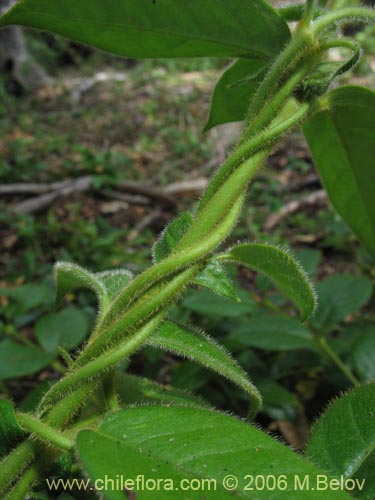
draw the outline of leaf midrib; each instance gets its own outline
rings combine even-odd
[[[262,60],[266,57],[269,58],[273,55],[267,52],[256,51],[249,46],[245,46],[233,43],[224,42],[220,39],[211,39],[197,35],[192,35],[188,33],[177,33],[171,30],[167,30],[152,28],[147,28],[136,26],[129,26],[126,24],[119,24],[96,22],[90,22],[90,24],[99,28],[107,30],[108,27],[124,30],[132,31],[138,34],[146,32],[162,35],[167,37],[172,36],[179,38],[185,38],[191,40],[195,40],[213,45],[217,45],[243,51],[241,53],[241,57],[249,56],[249,57]],[[12,8],[0,20],[0,26],[4,26],[8,24],[17,23],[23,24],[25,23],[17,19],[17,13],[16,11],[14,21],[12,21]],[[53,14],[32,10],[33,14],[41,17],[55,19],[59,20],[60,18]],[[86,20],[76,19],[70,19],[70,22],[74,23],[85,24]],[[6,22],[10,16],[11,23]]]

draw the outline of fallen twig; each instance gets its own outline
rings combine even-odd
[[[21,202],[17,204],[13,211],[17,214],[29,214],[41,210],[50,205],[53,201],[62,196],[66,196],[76,192],[82,192],[91,188],[92,184],[92,176],[86,176],[64,183],[64,186],[49,193],[43,194]]]
[[[139,221],[136,225],[129,233],[128,237],[128,241],[132,241],[136,239],[141,232],[153,223],[156,219],[162,215],[162,211],[160,209],[156,209],[148,214]]]
[[[298,200],[293,200],[287,203],[279,212],[268,217],[263,227],[267,230],[271,230],[275,228],[281,221],[290,215],[307,206],[320,205],[324,205],[327,201],[327,196],[325,190],[318,190]]]
[[[203,192],[208,182],[206,178],[198,178],[193,180],[173,183],[163,188],[144,185],[133,181],[121,181],[117,183],[116,190],[108,190],[104,191],[105,196],[127,202],[132,204],[145,205],[150,204],[150,199],[163,206],[171,208],[177,208],[179,197],[199,195]],[[80,192],[94,189],[94,176],[84,176],[76,179],[70,179],[62,181],[47,183],[18,183],[8,184],[0,186],[0,195],[5,196],[27,194],[35,194],[39,195],[18,203],[12,210],[16,213],[29,214],[44,209],[60,197],[67,196],[75,192]]]

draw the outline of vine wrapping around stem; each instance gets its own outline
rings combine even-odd
[[[211,195],[204,201],[208,203],[218,192],[226,194],[229,212],[221,215],[198,217],[199,222],[181,244],[179,250],[164,261],[148,270],[133,281],[115,305],[119,307],[135,303],[152,286],[177,272],[181,273],[189,266],[193,266],[213,250],[228,234],[236,221],[242,205],[245,188],[240,192],[236,191],[229,193],[221,192],[218,184],[213,191],[210,183]],[[261,85],[247,116],[248,125],[254,116],[260,115],[266,123],[267,119],[262,114],[266,104],[272,101],[278,84],[287,74],[291,75],[293,70],[304,55],[316,45],[316,35],[334,23],[348,17],[357,18],[375,19],[374,11],[370,9],[344,9],[328,14],[314,22],[312,31],[302,26],[296,33],[293,39],[276,60],[267,76]],[[93,381],[83,377],[84,385],[77,388],[66,383],[64,390],[74,388],[73,392],[59,394],[64,397],[52,407],[48,407],[44,422],[61,428],[74,414],[97,384],[98,380]],[[4,478],[3,471],[7,471],[11,478],[19,475],[38,453],[38,444],[28,440],[23,443],[1,464],[2,468],[0,483],[3,492],[10,484],[8,478]],[[248,143],[244,145],[248,155],[254,153],[262,157],[261,163],[279,137],[302,119],[308,111],[308,106],[304,106],[301,116],[295,116],[291,122],[276,130],[262,131],[266,135],[253,137],[252,150]],[[90,379],[97,366],[104,371],[103,361],[110,360],[109,367],[114,360],[108,351],[108,358],[101,358],[97,365],[88,365],[100,349],[106,345],[105,333],[118,316],[109,314],[102,332],[103,338],[99,344],[88,344],[91,350],[90,354],[77,358],[72,369],[72,374],[77,366],[90,366],[86,369]],[[194,242],[188,239],[203,234],[204,220],[211,222],[211,231],[207,236],[207,227],[204,241]],[[20,478],[18,489],[20,491],[34,480],[31,472]],[[240,163],[245,151],[239,149],[231,156],[237,159],[231,165],[235,169]],[[140,344],[134,339],[134,345],[128,344],[125,355],[130,355]],[[220,180],[225,185],[231,177],[230,168]],[[265,141],[266,149],[262,154],[255,148],[261,146],[261,140]],[[218,195],[211,207],[220,208],[220,196]],[[259,166],[252,168],[246,180],[246,185]],[[58,395],[61,388],[58,383],[52,393]],[[267,139],[267,133],[276,135]],[[285,94],[286,99],[290,96],[291,92]],[[157,316],[150,320],[157,322]],[[238,200],[232,199],[238,194]],[[205,202],[200,206],[203,210]],[[213,184],[218,179],[214,177]]]

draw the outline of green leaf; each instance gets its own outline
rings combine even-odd
[[[100,304],[101,311],[104,312],[108,306],[110,302],[120,290],[124,288],[132,280],[132,275],[127,269],[117,269],[96,273],[92,273],[86,269],[78,265],[66,262],[59,262],[54,267],[57,295],[56,299],[58,303],[62,300],[65,295],[75,289],[86,288],[91,290],[96,294]]]
[[[343,476],[363,484],[363,489],[357,488],[353,491],[355,498],[362,500],[373,500],[375,493],[375,384],[371,383],[354,389],[332,404],[321,418],[317,422],[307,447],[306,456],[323,469],[337,477]]]
[[[257,378],[256,380],[257,386],[262,396],[262,406],[261,411],[269,416],[272,420],[296,420],[300,414],[301,410],[301,405],[296,396],[280,384],[269,378]]]
[[[302,249],[296,251],[295,254],[297,259],[300,263],[305,271],[310,277],[314,277],[318,270],[322,257],[322,251],[315,249]]]
[[[348,358],[353,351],[354,345],[364,333],[364,326],[360,324],[352,323],[346,324],[332,335],[328,336],[327,340],[329,344],[338,355],[343,358]]]
[[[14,288],[0,288],[0,294],[5,295],[15,300],[19,303],[20,307],[17,312],[20,314],[27,312],[36,307],[50,303],[51,293],[51,289],[44,285],[31,284],[27,284]]]
[[[36,410],[41,400],[44,395],[51,387],[57,381],[45,380],[37,386],[32,389],[27,393],[25,397],[18,405],[18,409],[24,413],[33,412]]]
[[[241,303],[237,303],[227,298],[216,295],[207,290],[200,291],[193,291],[184,298],[182,302],[183,307],[203,315],[212,317],[212,321],[227,317],[237,317],[254,312],[256,305],[250,297],[243,300],[241,295]]]
[[[316,304],[316,297],[314,291],[304,270],[292,256],[286,251],[268,244],[242,244],[232,248],[227,254],[220,257],[226,261],[232,261],[249,267],[264,274],[271,279],[274,284],[290,299],[294,302],[300,311],[302,321],[306,320],[314,311]]]
[[[16,378],[36,373],[46,366],[52,361],[53,357],[36,346],[20,344],[10,339],[6,339],[0,342],[0,380]]]
[[[59,304],[65,295],[73,290],[84,288],[90,289],[96,294],[101,305],[107,303],[108,299],[106,290],[103,283],[100,280],[95,274],[82,267],[72,263],[66,262],[58,262],[54,267],[54,271],[56,286],[56,300]]]
[[[352,363],[358,375],[365,381],[375,380],[375,325],[366,325],[368,326],[362,327],[363,333],[361,337],[355,342],[351,358]]]
[[[246,392],[250,399],[252,414],[257,409],[260,403],[260,399],[259,392],[249,379],[246,373],[222,346],[218,345],[214,340],[207,335],[178,325],[170,321],[166,321],[160,328],[157,333],[151,336],[147,342],[149,345],[173,352],[173,353],[197,362],[219,374],[225,377]]]
[[[233,340],[245,347],[254,347],[266,350],[275,351],[281,351],[301,349],[314,349],[314,341],[312,333],[303,325],[299,321],[280,316],[268,315],[265,315],[252,318],[234,328],[229,335],[228,340]]]
[[[180,241],[193,222],[193,218],[190,213],[184,212],[175,219],[170,222],[163,231],[153,247],[153,258],[155,263],[157,263],[169,256],[178,242]]]
[[[304,124],[304,133],[330,199],[335,208],[345,221],[352,229],[370,254],[375,258],[375,198],[374,194],[375,176],[374,160],[375,156],[375,92],[365,88],[351,86],[336,89],[322,99],[320,107]]]
[[[215,0],[191,0],[187,2],[183,0],[166,0],[153,2],[146,0],[116,0],[109,2],[102,0],[64,0],[24,0],[11,9],[0,21],[0,25],[17,24],[54,32],[85,44],[122,56],[136,58],[183,57],[254,57],[262,59],[276,55],[289,39],[290,35],[287,25],[280,15],[264,0],[226,0],[219,2]]]
[[[57,352],[58,345],[67,350],[69,350],[81,344],[89,329],[88,317],[76,307],[70,307],[60,312],[46,315],[38,320],[35,326],[35,334],[41,347],[47,352],[52,354]]]
[[[13,406],[10,402],[5,399],[0,399],[0,456],[2,456],[12,444],[17,439],[24,433],[17,420],[15,414]]]
[[[222,265],[216,258],[212,258],[204,269],[199,276],[194,279],[194,283],[207,288],[217,294],[240,302],[238,295],[235,290]]]
[[[244,120],[251,98],[254,94],[259,84],[259,77],[263,72],[267,65],[265,61],[254,59],[239,59],[227,69],[220,78],[216,85],[212,96],[210,112],[207,124],[204,129],[206,131],[217,125],[229,122],[234,122]]]
[[[125,269],[117,269],[97,273],[95,273],[95,277],[100,280],[103,284],[105,288],[108,299],[111,300],[116,296],[118,292],[127,286],[133,277],[132,273]]]
[[[115,384],[116,392],[119,396],[121,401],[124,405],[129,405],[151,403],[177,404],[209,408],[209,405],[197,396],[195,396],[187,391],[175,388],[169,385],[162,385],[146,378],[117,372],[115,376]]]
[[[96,431],[86,430],[79,432],[77,439],[78,456],[85,470],[93,480],[106,477],[115,479],[117,475],[123,475],[123,479],[136,479],[139,474],[151,482],[167,477],[170,481],[157,488],[150,489],[128,483],[132,492],[144,500],[182,500],[186,499],[227,500],[238,498],[262,500],[286,500],[322,500],[322,492],[311,490],[295,491],[295,477],[304,478],[308,476],[313,487],[321,471],[290,449],[256,428],[231,416],[204,409],[176,407],[150,407],[134,408],[119,412],[106,417]],[[246,488],[250,481],[249,476],[286,476],[284,480],[271,491],[267,488],[254,491]],[[329,491],[329,500],[349,500],[350,496],[341,491]],[[103,493],[107,500],[123,500],[123,492],[108,490]],[[237,487],[227,483],[228,489],[224,489],[223,482],[228,475],[235,475],[239,482]],[[196,488],[185,491],[181,488],[181,480],[192,480]],[[209,489],[207,481],[200,483],[207,485],[200,489],[198,480],[211,479]]]
[[[319,306],[316,314],[312,317],[311,322],[315,328],[324,331],[329,331],[348,316],[354,313],[367,303],[372,294],[373,288],[372,282],[368,279],[362,276],[356,276],[348,274],[338,274],[326,278],[317,284],[317,291],[319,299]]]

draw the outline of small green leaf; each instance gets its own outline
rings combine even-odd
[[[56,298],[57,303],[61,302],[61,301],[66,294],[76,289],[85,288],[92,290],[97,296],[101,304],[106,303],[108,299],[106,290],[103,284],[95,274],[82,267],[72,263],[66,262],[58,262],[54,267],[54,271],[57,295]]]
[[[17,439],[24,433],[17,420],[15,414],[13,406],[10,402],[5,399],[0,399],[0,456],[2,456],[12,444]]]
[[[217,294],[240,302],[238,295],[235,290],[222,265],[216,258],[212,258],[204,269],[199,276],[194,279],[194,283],[207,288]]]
[[[280,15],[264,0],[226,0],[218,2],[214,0],[188,0],[166,0],[153,2],[144,0],[114,0],[110,2],[102,0],[63,0],[25,0],[18,3],[0,19],[0,25],[19,24],[43,30],[51,31],[75,40],[121,56],[136,58],[185,57],[256,57],[263,60],[275,56],[289,39],[290,33],[287,25]]]
[[[316,304],[316,297],[314,291],[304,270],[292,256],[286,251],[268,244],[242,244],[232,248],[227,254],[220,256],[222,260],[235,262],[249,267],[264,274],[271,279],[274,284],[290,299],[296,304],[300,311],[302,321],[306,320],[314,311]]]
[[[41,400],[44,395],[51,387],[56,381],[46,380],[37,386],[32,389],[27,393],[25,397],[18,405],[19,410],[25,413],[34,412],[37,408]]]
[[[353,365],[357,373],[361,378],[362,380],[367,381],[375,380],[375,325],[368,325],[363,327],[362,328],[362,335],[355,343],[353,349],[351,359]]]
[[[251,98],[255,93],[259,83],[259,77],[263,74],[268,62],[255,59],[239,59],[226,70],[220,78],[216,85],[212,96],[210,112],[207,124],[204,129],[206,131],[219,124],[244,120]]]
[[[322,257],[322,251],[315,249],[302,249],[296,251],[295,254],[298,261],[302,266],[305,271],[310,277],[314,277],[318,270]]]
[[[218,345],[214,340],[205,334],[178,325],[170,321],[166,321],[160,328],[157,333],[151,336],[147,342],[148,344],[174,353],[195,361],[223,376],[238,386],[246,392],[250,398],[252,414],[257,410],[260,403],[260,399],[259,392],[249,379],[246,373],[222,346]]]
[[[301,410],[301,404],[295,395],[289,391],[283,386],[269,378],[257,378],[256,380],[257,386],[262,396],[262,406],[261,411],[274,420],[296,420],[300,414]]]
[[[188,212],[184,212],[168,224],[161,234],[159,238],[156,242],[153,248],[153,258],[155,263],[159,262],[167,257],[173,250],[176,245],[181,239],[189,228],[193,221],[193,217]]]
[[[35,334],[41,347],[47,352],[56,355],[58,346],[64,347],[62,348],[69,350],[81,344],[88,331],[89,327],[87,316],[76,307],[70,307],[60,312],[46,315],[38,320],[35,326]]]
[[[133,277],[132,273],[125,269],[117,269],[97,273],[95,273],[95,277],[100,280],[103,284],[105,288],[108,299],[111,300],[116,296],[118,292],[127,286]]]
[[[176,407],[147,406],[127,409],[106,417],[96,431],[86,430],[80,432],[77,437],[78,456],[84,469],[91,479],[124,477],[133,480],[139,476],[153,482],[161,478],[169,478],[160,488],[148,489],[134,483],[128,486],[129,492],[144,500],[198,500],[204,498],[208,500],[229,500],[236,498],[263,500],[322,500],[322,492],[314,490],[318,476],[324,473],[292,450],[258,429],[234,417],[205,409]],[[251,476],[276,477],[285,476],[283,481],[276,483],[272,492],[266,487],[253,491],[247,488]],[[351,500],[347,492],[330,490],[327,497],[331,500]],[[295,477],[310,479],[311,488],[295,491]],[[107,489],[103,494],[107,500],[124,500],[123,492]],[[195,489],[186,491],[178,487],[193,479]],[[234,475],[238,480],[238,484],[224,482],[226,478]],[[200,487],[197,479],[201,480],[205,487]],[[207,479],[211,479],[209,489]]]
[[[96,273],[92,273],[86,269],[75,264],[64,262],[59,262],[54,267],[58,304],[66,294],[71,291],[76,289],[85,288],[92,290],[96,294],[100,304],[101,311],[104,312],[111,301],[121,289],[125,288],[132,278],[132,274],[127,269],[117,269]]]
[[[346,274],[339,274],[325,278],[317,286],[317,291],[319,298],[319,307],[311,321],[315,328],[324,331],[329,331],[348,316],[354,313],[367,303],[371,296],[373,289],[373,285],[371,281],[365,277]]]
[[[52,361],[53,357],[36,346],[20,344],[10,339],[6,339],[0,342],[0,380],[16,378],[36,373],[46,366]]]
[[[375,495],[375,390],[375,384],[371,383],[354,389],[333,403],[318,421],[314,429],[306,450],[306,456],[317,465],[336,477],[344,476],[345,479],[351,479],[363,486],[355,489],[353,493],[358,500],[372,500]]]
[[[241,303],[233,302],[233,300],[214,294],[208,290],[192,291],[183,299],[182,304],[185,308],[205,316],[210,316],[211,321],[220,321],[226,317],[239,317],[245,314],[253,313],[257,307],[254,301],[249,297],[244,297],[240,293]]]
[[[180,404],[207,408],[210,406],[197,396],[195,396],[187,391],[175,388],[169,385],[161,385],[147,378],[117,372],[115,376],[115,389],[120,398],[121,402],[125,405],[129,405],[150,403],[173,404]]]
[[[281,351],[301,349],[314,349],[314,341],[312,333],[303,325],[298,321],[291,318],[287,318],[280,316],[266,315],[250,318],[250,319],[231,330],[228,340],[233,340],[245,347],[254,347],[266,350],[274,351]]]
[[[374,160],[375,156],[375,92],[365,88],[351,86],[336,89],[322,99],[320,108],[304,123],[304,133],[312,153],[315,164],[319,171],[331,202],[347,224],[349,225],[371,255],[375,258],[375,198],[374,194],[375,176]]]
[[[17,312],[21,314],[25,313],[36,307],[50,303],[51,295],[51,289],[44,285],[31,284],[27,284],[14,288],[0,288],[0,294],[5,295],[15,300],[19,303],[20,307]]]

